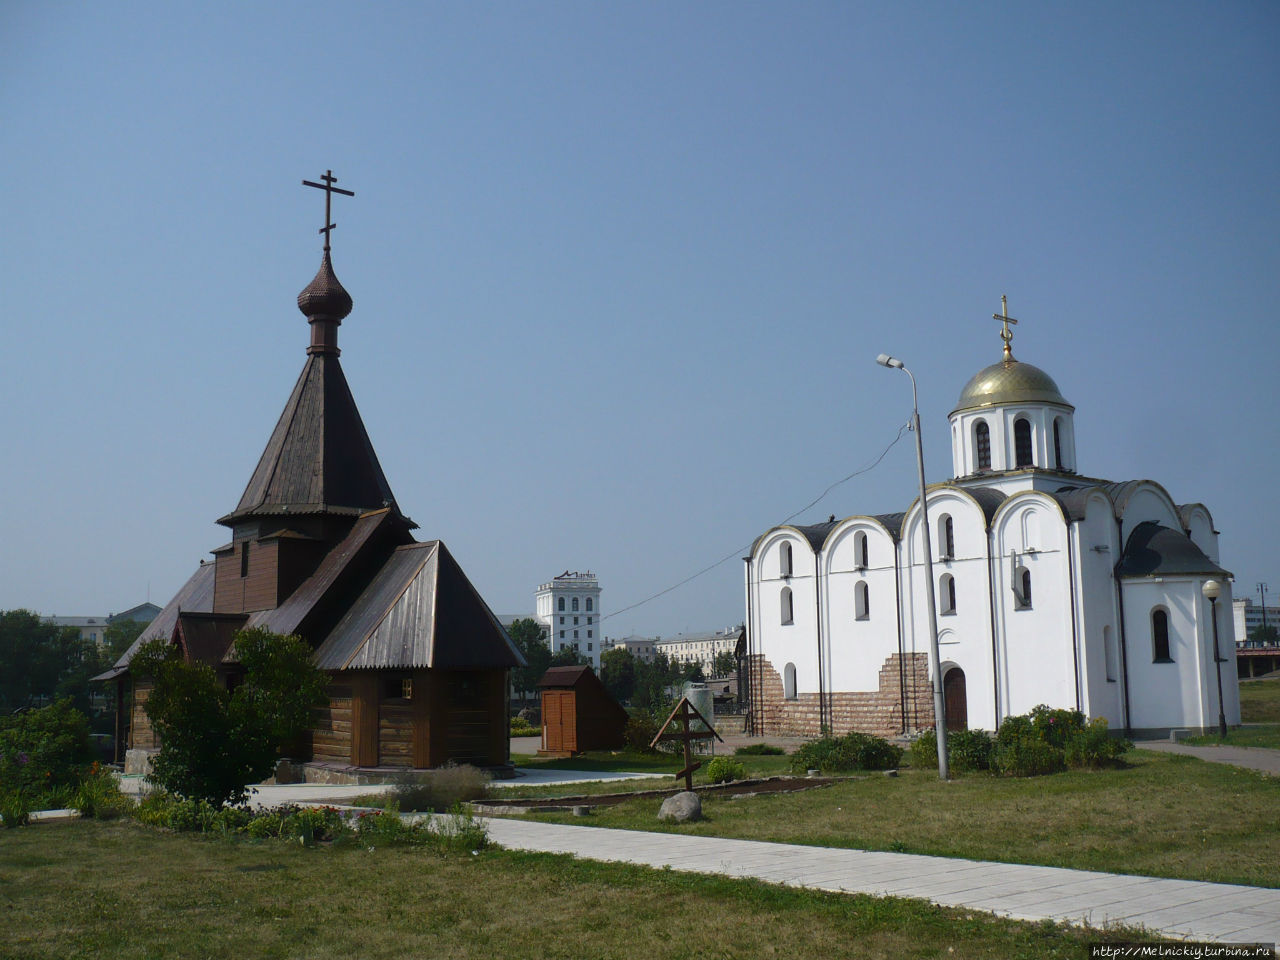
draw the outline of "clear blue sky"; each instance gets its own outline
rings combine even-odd
[[[647,597],[726,555],[736,558],[663,598],[606,621],[605,633],[671,634],[735,625],[742,617],[742,553],[753,538],[877,455],[911,411],[907,378],[874,365],[879,351],[900,355],[919,377],[929,480],[949,476],[948,413],[967,378],[1000,355],[994,312],[1003,292],[1018,319],[1014,355],[1048,370],[1074,405],[1081,472],[1110,479],[1155,478],[1179,501],[1208,504],[1240,597],[1267,579],[1279,597],[1280,337],[1280,6],[1270,2],[1179,3],[58,3],[12,0],[0,5],[0,168],[4,176],[0,294],[3,509],[0,513],[0,605],[60,614],[103,613],[169,597],[227,532],[212,521],[235,506],[303,362],[308,330],[293,301],[319,264],[323,197],[299,184],[331,167],[356,198],[335,200],[334,264],[356,307],[341,329],[342,362],[392,488],[424,538],[443,538],[496,612],[531,611],[535,585],[567,568],[599,573],[606,613]],[[906,509],[915,477],[909,435],[871,472],[839,487],[798,520]]]

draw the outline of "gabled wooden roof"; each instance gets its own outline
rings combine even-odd
[[[337,670],[383,668],[485,669],[524,666],[524,659],[441,541],[404,545],[396,549],[368,586],[317,649],[315,661],[322,669]]]
[[[215,571],[214,563],[206,563],[201,565],[117,662],[114,668],[125,669],[139,648],[148,641],[157,637],[172,638],[180,613],[212,612]]]
[[[296,514],[357,514],[393,504],[395,500],[364,426],[337,356],[329,352],[310,355],[235,511],[219,519],[225,526],[250,517]]]

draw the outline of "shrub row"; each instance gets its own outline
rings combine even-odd
[[[901,748],[881,738],[856,732],[852,732],[838,738],[829,736],[809,741],[799,747],[792,757],[792,770],[801,773],[815,768],[825,774],[860,770],[884,770],[896,768],[900,763],[903,753]]]
[[[541,736],[541,728],[532,724],[525,717],[513,716],[510,721],[510,727],[509,732],[511,737],[516,737]]]
[[[310,845],[324,841],[335,845],[356,844],[368,847],[390,845],[427,845],[462,851],[483,849],[488,842],[486,829],[460,804],[456,805],[447,817],[439,820],[426,818],[410,822],[403,819],[396,808],[349,813],[330,807],[300,807],[289,805],[258,811],[232,806],[216,807],[203,800],[186,800],[162,792],[145,797],[133,814],[140,822],[171,830],[259,840],[276,839]]]
[[[718,756],[710,760],[706,767],[706,773],[708,780],[712,783],[726,783],[746,778],[746,770],[743,763],[726,756]]]
[[[950,768],[958,772],[989,770],[1007,776],[1023,777],[1050,774],[1070,768],[1099,768],[1115,765],[1132,744],[1126,740],[1112,737],[1104,718],[1086,721],[1081,711],[1053,709],[1041,704],[1028,714],[1005,718],[994,738],[980,730],[950,731],[947,738]],[[937,764],[937,735],[931,730],[921,735],[911,746],[912,766],[929,767]]]

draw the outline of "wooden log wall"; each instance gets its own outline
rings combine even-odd
[[[349,764],[351,757],[352,701],[351,684],[334,684],[330,687],[328,704],[316,709],[312,740],[313,760]]]

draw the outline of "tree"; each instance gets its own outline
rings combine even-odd
[[[536,685],[550,664],[551,653],[546,641],[546,628],[532,618],[523,618],[515,621],[506,629],[508,635],[527,661],[527,666],[514,669],[512,673],[512,682],[514,690],[520,694],[522,700],[526,699],[529,692],[536,691]]]
[[[105,629],[103,637],[106,654],[113,665],[129,648],[147,627],[150,623],[129,619],[113,620]]]
[[[45,622],[32,611],[19,609],[0,613],[0,713],[9,714],[16,709],[58,697],[60,685],[83,659],[93,645],[80,639],[79,631],[70,627],[59,627]],[[87,703],[87,684],[79,684],[82,695],[73,697],[79,706]]]
[[[712,677],[725,677],[735,673],[737,669],[737,659],[733,651],[727,650],[723,650],[716,653],[713,663],[712,672]]]
[[[615,647],[604,652],[601,657],[602,681],[606,689],[613,698],[621,703],[626,703],[632,699],[636,685],[636,659],[630,651],[624,647]]]
[[[311,648],[299,637],[277,635],[261,629],[238,631],[233,642],[244,676],[234,691],[228,691],[208,664],[185,662],[177,648],[160,638],[143,645],[130,664],[136,675],[153,683],[145,708],[160,741],[160,751],[153,760],[152,779],[167,790],[192,799],[203,799],[217,806],[245,801],[248,786],[273,774],[280,750],[311,727],[311,710],[325,701],[329,678],[311,663]]]
[[[563,647],[550,657],[550,666],[573,666],[588,665],[591,663],[590,659],[571,647]]]
[[[1280,643],[1280,632],[1275,625],[1269,623],[1265,626],[1260,625],[1248,634],[1248,640],[1256,645],[1269,646],[1274,646]]]

